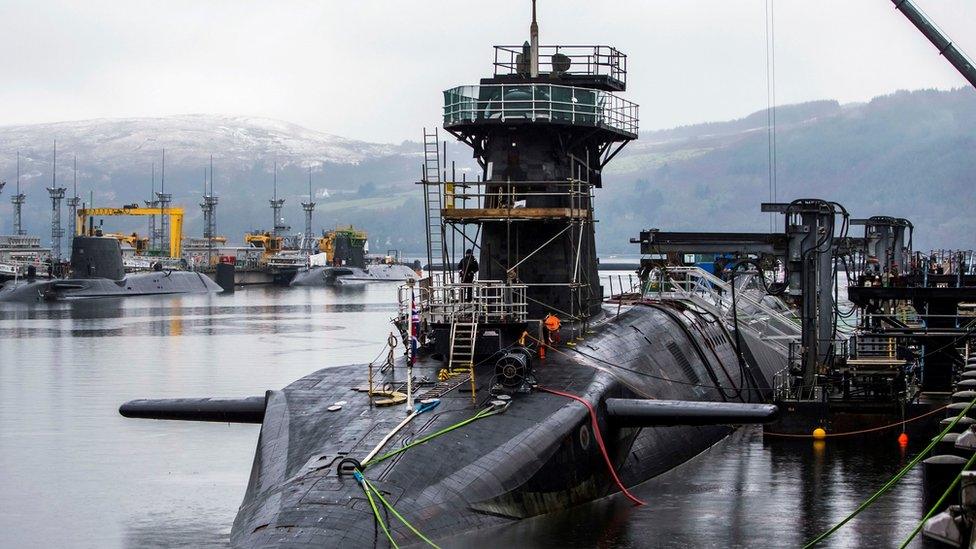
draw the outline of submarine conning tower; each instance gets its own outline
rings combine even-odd
[[[73,278],[105,278],[113,280],[120,280],[125,277],[125,273],[119,241],[114,237],[76,235],[72,241],[71,268]]]
[[[431,200],[430,179],[441,183],[437,172],[427,178],[428,222],[432,264],[442,262],[446,279],[451,277],[465,249],[474,248],[479,263],[478,280],[524,285],[528,320],[537,320],[552,312],[566,320],[583,320],[598,312],[602,298],[594,236],[593,190],[602,186],[602,169],[627,143],[638,137],[638,106],[615,95],[626,90],[626,55],[607,45],[573,46],[539,45],[534,2],[530,38],[521,46],[495,46],[494,74],[475,85],[462,85],[444,91],[443,128],[470,147],[483,173],[478,181],[444,182],[441,196]],[[440,213],[432,212],[438,200],[444,200]]]

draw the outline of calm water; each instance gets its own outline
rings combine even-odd
[[[372,359],[382,347],[395,312],[392,285],[378,284],[352,289],[293,289],[253,288],[226,295],[108,300],[34,307],[0,307],[0,547],[224,547],[247,481],[258,432],[258,426],[126,420],[116,413],[120,402],[138,397],[247,396],[283,386],[314,369]],[[756,430],[744,430],[692,462],[639,487],[635,492],[650,504],[638,509],[615,497],[563,513],[453,540],[444,546],[575,547],[794,547],[842,518],[910,459],[914,446],[902,452],[892,436],[867,444],[764,442]],[[864,513],[824,546],[839,547],[896,547],[922,513],[918,473],[912,473],[874,508]]]

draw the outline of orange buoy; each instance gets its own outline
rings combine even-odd
[[[812,435],[815,440],[821,440],[825,439],[827,434],[824,428],[819,427],[815,429],[814,430],[812,434]]]
[[[908,442],[908,436],[906,433],[902,432],[898,437],[898,442],[900,446],[907,446]]]

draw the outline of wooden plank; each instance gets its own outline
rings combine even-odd
[[[575,210],[576,216],[572,215],[573,210],[568,208],[452,208],[442,209],[442,216],[446,219],[551,219],[578,217],[587,218],[588,210]]]
[[[847,365],[852,366],[897,366],[906,364],[906,361],[898,358],[876,357],[868,358],[847,359]]]

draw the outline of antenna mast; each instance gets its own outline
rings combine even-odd
[[[169,229],[170,219],[169,221],[168,209],[172,199],[172,193],[165,193],[165,149],[162,149],[161,172],[161,185],[160,192],[156,193],[157,202],[161,212],[157,236],[160,252],[168,258],[171,253],[170,246]]]
[[[16,193],[10,198],[14,208],[13,231],[15,235],[22,236],[26,234],[22,227],[22,207],[25,201],[26,195],[21,193],[20,182],[20,155],[18,150],[17,155],[17,168]]]
[[[210,161],[210,190],[207,189],[207,171],[205,167],[204,172],[204,188],[203,203],[200,205],[203,211],[204,225],[204,237],[207,243],[207,268],[213,267],[213,261],[214,239],[216,235],[216,208],[218,201],[217,197],[213,194],[213,157],[211,154]]]
[[[308,202],[302,202],[301,204],[305,213],[305,229],[303,237],[303,243],[301,248],[311,255],[315,250],[315,246],[312,231],[312,215],[316,204],[313,200],[312,183],[312,168],[310,163],[308,170],[308,181],[309,197]]]
[[[278,199],[277,194],[277,164],[276,160],[274,166],[273,193],[273,197],[270,203],[273,213],[273,223],[272,234],[276,237],[288,229],[281,221],[281,209],[286,199]]]
[[[536,16],[536,0],[532,0],[532,20],[530,26],[530,73],[531,77],[535,78],[539,76],[539,45],[538,26]]]
[[[72,236],[72,237],[78,234],[78,230],[77,213],[80,202],[80,198],[77,193],[77,156],[74,154],[73,163],[73,196],[68,200],[69,212],[68,221]]]
[[[66,188],[57,186],[56,175],[56,155],[57,149],[55,140],[54,145],[53,164],[52,183],[52,187],[47,188],[52,202],[51,232],[52,260],[57,263],[62,262],[62,251],[61,246],[64,233],[61,223],[61,203],[65,195]]]
[[[149,249],[152,250],[157,250],[156,227],[156,215],[150,215],[148,223]],[[144,202],[148,208],[156,208],[158,203],[155,197],[155,162],[152,162],[151,181],[151,188],[150,199]]]

